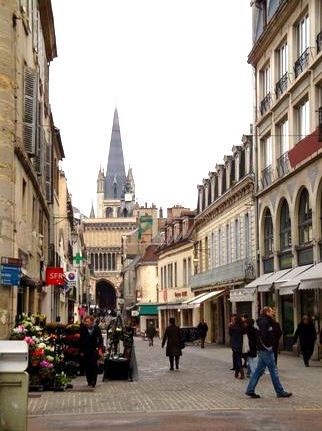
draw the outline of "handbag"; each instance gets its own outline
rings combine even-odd
[[[243,340],[242,349],[242,353],[245,354],[249,352],[250,350],[248,335],[247,334],[243,334]]]

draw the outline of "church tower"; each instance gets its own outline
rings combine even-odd
[[[100,167],[97,180],[97,217],[102,218],[104,217],[103,212],[104,190],[104,185],[105,181],[104,170],[100,169],[102,168]]]

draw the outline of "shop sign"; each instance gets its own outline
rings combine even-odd
[[[63,286],[65,283],[64,272],[63,268],[59,267],[55,267],[49,268],[47,266],[46,271],[46,284],[49,285],[54,285]]]
[[[132,310],[131,312],[131,316],[134,317],[140,316],[139,315],[139,311],[137,310]]]
[[[70,287],[74,287],[76,286],[77,278],[77,273],[74,271],[68,271],[70,272],[65,272],[65,278],[67,282],[69,288]]]

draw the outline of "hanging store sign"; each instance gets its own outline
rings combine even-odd
[[[63,268],[58,267],[50,268],[46,267],[46,284],[49,285],[54,285],[63,286],[65,283],[64,271]]]

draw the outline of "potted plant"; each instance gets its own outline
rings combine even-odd
[[[63,372],[60,373],[55,375],[54,384],[54,391],[64,391],[70,383],[71,382],[71,378],[67,377],[67,375]]]

